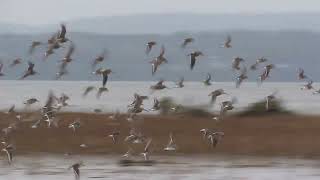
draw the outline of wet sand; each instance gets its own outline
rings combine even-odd
[[[163,154],[163,155],[191,153],[198,154],[266,155],[279,156],[291,156],[314,157],[320,155],[320,118],[316,116],[286,115],[279,115],[244,117],[229,116],[222,121],[218,123],[209,117],[193,117],[189,115],[178,115],[161,116],[153,115],[143,115],[143,120],[137,121],[135,126],[140,128],[145,135],[153,138],[152,151],[155,154]],[[45,124],[36,129],[30,128],[33,123],[31,121],[34,117],[22,114],[23,122],[19,124],[11,139],[17,147],[17,153],[37,153],[41,152],[52,153],[95,154],[118,154],[126,152],[128,148],[128,144],[122,141],[128,134],[130,127],[125,115],[118,120],[110,120],[108,114],[68,113],[62,113],[57,116],[62,120],[59,123],[59,128],[47,128]],[[210,148],[207,143],[203,140],[199,130],[203,128],[210,128],[224,132],[225,136],[216,148]],[[168,141],[169,132],[173,132],[178,148],[177,153],[172,153],[164,152],[163,149]],[[0,115],[0,128],[7,127],[10,122],[14,119],[14,115],[9,115],[2,113]],[[73,122],[76,118],[81,118],[82,125],[75,134],[71,129],[67,127],[69,123]],[[121,134],[119,138],[119,143],[113,144],[111,138],[106,136],[114,130],[119,130]],[[138,152],[143,149],[143,145],[130,145]],[[87,144],[86,148],[79,147],[82,144]]]

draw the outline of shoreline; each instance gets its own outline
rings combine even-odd
[[[217,123],[209,117],[195,117],[188,114],[179,114],[166,116],[158,115],[140,115],[144,119],[136,121],[136,125],[144,135],[153,139],[151,150],[152,153],[158,155],[177,155],[181,154],[208,155],[234,155],[263,156],[314,157],[320,156],[320,142],[316,143],[320,137],[320,116],[286,115],[251,116],[245,117],[228,116],[222,121]],[[22,114],[22,118],[23,122],[19,123],[16,130],[11,136],[11,140],[16,146],[18,154],[29,153],[46,153],[63,154],[67,153],[76,154],[102,154],[106,155],[111,154],[124,154],[128,149],[128,145],[122,141],[129,134],[130,125],[124,116],[118,120],[111,120],[107,117],[111,114],[73,113],[68,113],[64,112],[57,115],[60,119],[59,128],[47,128],[45,124],[38,128],[34,129],[30,128],[34,122],[32,114]],[[199,131],[203,128],[208,128],[222,131],[226,134],[216,147],[212,149],[203,139]],[[178,148],[177,152],[164,152],[163,149],[168,142],[170,132],[173,132],[176,143]],[[14,115],[8,115],[0,112],[0,129],[5,128],[15,119]],[[81,126],[75,134],[68,126],[77,118],[81,118]],[[120,130],[119,143],[113,144],[111,139],[107,135],[115,130]],[[136,153],[140,153],[144,148],[144,144],[130,145]],[[87,148],[81,148],[80,144],[86,144]]]

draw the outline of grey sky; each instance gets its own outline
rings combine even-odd
[[[105,16],[112,16],[147,13],[175,13],[182,12],[205,13],[266,13],[270,12],[274,13],[289,12],[320,12],[320,0],[0,0],[0,22],[9,22],[25,24],[51,24],[72,19],[76,19],[84,17]]]

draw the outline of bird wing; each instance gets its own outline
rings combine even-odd
[[[65,38],[66,32],[66,26],[63,24],[61,24],[61,30],[59,36],[59,38]]]
[[[65,57],[68,58],[70,58],[74,51],[75,47],[75,46],[72,42],[69,47],[68,51]]]
[[[160,55],[158,56],[162,57],[165,53],[165,47],[163,45],[161,46]]]
[[[149,139],[145,147],[144,151],[147,152],[149,151],[149,148],[152,141],[152,139]]]
[[[196,57],[193,55],[191,55],[191,60],[190,69],[192,70],[194,68],[196,60]]]
[[[108,80],[108,74],[104,73],[103,74],[103,84],[102,84],[104,88]]]

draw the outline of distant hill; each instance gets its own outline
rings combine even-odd
[[[71,33],[67,34],[73,41],[76,45],[76,50],[73,57],[74,61],[70,65],[69,70],[70,74],[62,79],[67,80],[97,80],[101,78],[91,75],[90,63],[95,56],[100,53],[105,47],[109,52],[108,57],[102,66],[112,68],[115,73],[109,78],[112,80],[134,81],[157,80],[161,78],[168,80],[176,80],[182,76],[187,80],[202,81],[208,72],[212,73],[214,81],[232,81],[236,78],[230,67],[233,56],[240,56],[246,59],[246,65],[251,65],[259,57],[263,56],[269,59],[271,63],[275,63],[277,67],[271,74],[270,81],[296,81],[296,71],[298,67],[303,67],[308,75],[316,81],[320,81],[319,72],[320,63],[319,58],[320,50],[319,52],[320,32],[280,31],[231,31],[225,32],[174,33],[172,34],[161,34],[111,35],[87,33]],[[27,52],[30,44],[32,40],[39,40],[45,42],[51,33],[45,34],[32,34],[18,35],[12,34],[0,35],[0,58],[6,65],[15,58],[22,57],[26,62],[30,60],[36,63],[35,68],[40,74],[29,79],[37,79],[48,80],[53,79],[57,70],[58,61],[61,60],[67,49],[68,45],[60,49],[45,62],[41,59],[45,51],[45,47],[38,48],[33,56],[29,56]],[[153,78],[151,75],[151,66],[149,62],[152,58],[158,55],[161,43],[166,46],[166,57],[170,63],[162,65],[157,73]],[[22,73],[27,66],[26,63],[18,67],[12,68],[5,66],[4,71],[6,75],[0,79],[17,79]],[[198,49],[204,52],[205,56],[200,58],[192,72],[189,68],[189,58],[186,54]],[[233,41],[233,48],[229,49],[224,49],[219,47],[224,40],[227,34],[232,35]],[[145,43],[151,40],[156,40],[159,45],[154,48],[149,56],[144,53],[145,47]],[[196,41],[185,49],[181,49],[180,45],[183,39],[190,36],[194,37]],[[262,68],[257,71],[249,73],[249,81],[255,81]]]
[[[280,31],[295,30],[320,31],[320,14],[300,14],[289,13],[279,14],[207,14],[200,14],[180,13],[178,14],[147,14],[123,16],[103,17],[86,18],[82,19],[74,20],[67,22],[69,30],[75,32],[84,32],[104,34],[158,34],[180,32],[220,31],[248,30],[253,31]],[[54,25],[48,22],[48,25],[37,26],[37,27],[32,26],[0,23],[0,34],[7,33],[46,33],[55,31],[58,25]]]

